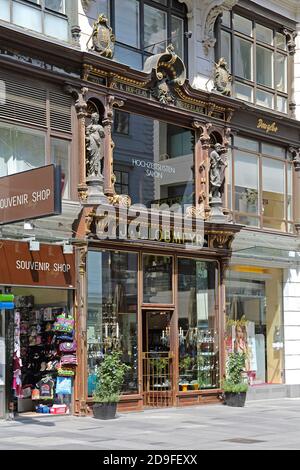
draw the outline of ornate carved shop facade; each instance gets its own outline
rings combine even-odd
[[[114,348],[120,349],[123,360],[131,367],[124,384],[123,395],[119,406],[120,410],[141,410],[145,407],[178,406],[202,404],[218,401],[225,367],[225,272],[230,259],[232,242],[243,226],[229,223],[226,195],[227,152],[232,115],[239,107],[238,102],[216,93],[210,94],[193,90],[186,79],[186,69],[170,45],[165,53],[153,56],[146,62],[144,72],[139,72],[91,54],[83,54],[83,78],[80,89],[73,90],[79,119],[80,161],[80,175],[79,194],[84,208],[78,229],[78,238],[87,242],[82,246],[78,299],[78,340],[81,352],[75,396],[75,411],[83,415],[92,408],[97,366],[104,354]]]
[[[64,206],[78,208],[68,212],[76,255],[76,291],[68,300],[74,308],[76,323],[77,361],[72,407],[75,414],[85,416],[92,408],[96,369],[104,354],[114,348],[121,350],[123,360],[131,367],[124,384],[122,399],[119,406],[121,410],[141,410],[146,407],[198,405],[218,401],[225,369],[225,333],[228,302],[237,305],[226,297],[226,273],[234,254],[234,265],[250,266],[251,262],[237,259],[239,251],[254,245],[248,237],[245,243],[241,233],[249,215],[244,204],[237,215],[232,206],[231,154],[237,146],[235,140],[239,133],[246,134],[247,138],[258,136],[271,145],[284,142],[286,147],[292,146],[296,170],[299,166],[297,149],[298,135],[295,121],[286,118],[277,122],[272,113],[261,111],[258,116],[239,101],[228,96],[228,76],[221,71],[215,92],[196,91],[189,85],[184,64],[170,45],[165,53],[153,56],[146,62],[144,71],[140,72],[110,60],[113,51],[106,34],[106,47],[97,44],[98,27],[107,22],[102,18],[94,30],[94,50],[83,52],[76,48],[53,44],[50,51],[45,51],[45,41],[29,36],[25,45],[23,34],[0,28],[1,50],[1,74],[21,75],[27,87],[33,79],[50,85],[46,116],[53,128],[47,133],[70,142],[70,201]],[[292,244],[296,238],[292,233],[281,236]],[[249,205],[253,204],[254,191],[247,191]],[[15,114],[13,120],[22,122],[27,117]],[[285,218],[282,222],[288,227],[291,221]],[[245,231],[251,240],[253,230]],[[68,111],[59,106],[67,102]],[[31,114],[39,122],[39,116],[36,112]],[[256,227],[257,236],[261,236],[260,227]],[[66,115],[70,116],[70,128],[67,124]],[[268,217],[276,222],[280,216]],[[295,175],[294,188],[298,187]]]

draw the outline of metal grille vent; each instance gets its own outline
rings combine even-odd
[[[71,118],[71,114],[72,98],[62,93],[55,92],[50,90],[50,115],[51,129],[58,130],[62,132],[67,132],[71,133],[72,131]]]
[[[47,114],[46,110],[47,96],[46,90],[26,84],[19,78],[14,78],[10,75],[0,71],[0,80],[3,80],[5,84],[5,99],[0,101],[0,117],[14,119],[21,121],[40,125],[41,126],[47,126]]]

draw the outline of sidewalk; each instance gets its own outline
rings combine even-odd
[[[248,403],[245,409],[230,408],[222,405],[154,410],[148,410],[144,412],[123,414],[113,421],[99,421],[92,418],[58,417],[53,416],[20,418],[12,422],[0,421],[0,450],[26,449],[49,450],[156,450],[225,449],[229,450],[238,449],[300,449],[300,399],[283,399]]]

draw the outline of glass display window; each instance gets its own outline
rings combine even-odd
[[[173,304],[173,284],[172,280],[173,270],[173,257],[150,255],[143,255],[143,275],[144,279],[143,286],[143,300],[145,304]]]
[[[279,269],[263,268],[247,266],[233,266],[227,276],[226,289],[227,333],[227,352],[245,352],[247,357],[246,366],[249,381],[251,385],[256,385],[268,383],[273,384],[281,384],[284,380],[284,355],[282,329],[283,319],[283,307],[282,303],[283,295],[283,271]]]
[[[211,262],[185,258],[179,258],[178,263],[178,305],[179,355],[179,391],[212,389],[220,387],[219,350],[218,309],[217,291],[218,273],[218,266],[216,262]]]
[[[130,127],[127,135],[121,135],[116,128],[113,137],[116,145],[114,156],[114,171],[118,172],[123,171],[128,173],[129,194],[133,204],[142,204],[148,208],[152,206],[159,206],[165,204],[172,206],[194,205],[195,199],[194,172],[194,135],[193,131],[156,120],[130,113]]]
[[[124,363],[130,366],[130,370],[126,375],[123,390],[125,394],[137,393],[138,389],[137,325],[137,287],[138,265],[138,255],[134,253],[111,251],[89,251],[88,256],[88,307],[87,330],[88,356],[88,396],[92,397],[95,389],[95,373],[105,354],[115,348],[120,349]]]

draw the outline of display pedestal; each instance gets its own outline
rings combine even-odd
[[[107,198],[104,194],[104,180],[103,176],[90,176],[92,177],[88,177],[86,181],[88,189],[88,195],[87,199],[86,204],[91,205],[96,205],[105,204],[109,203]]]
[[[223,212],[223,207],[222,209],[223,204],[222,199],[218,197],[213,197],[211,201],[211,213],[210,217],[209,222],[216,223],[226,223],[228,222],[228,218]]]

